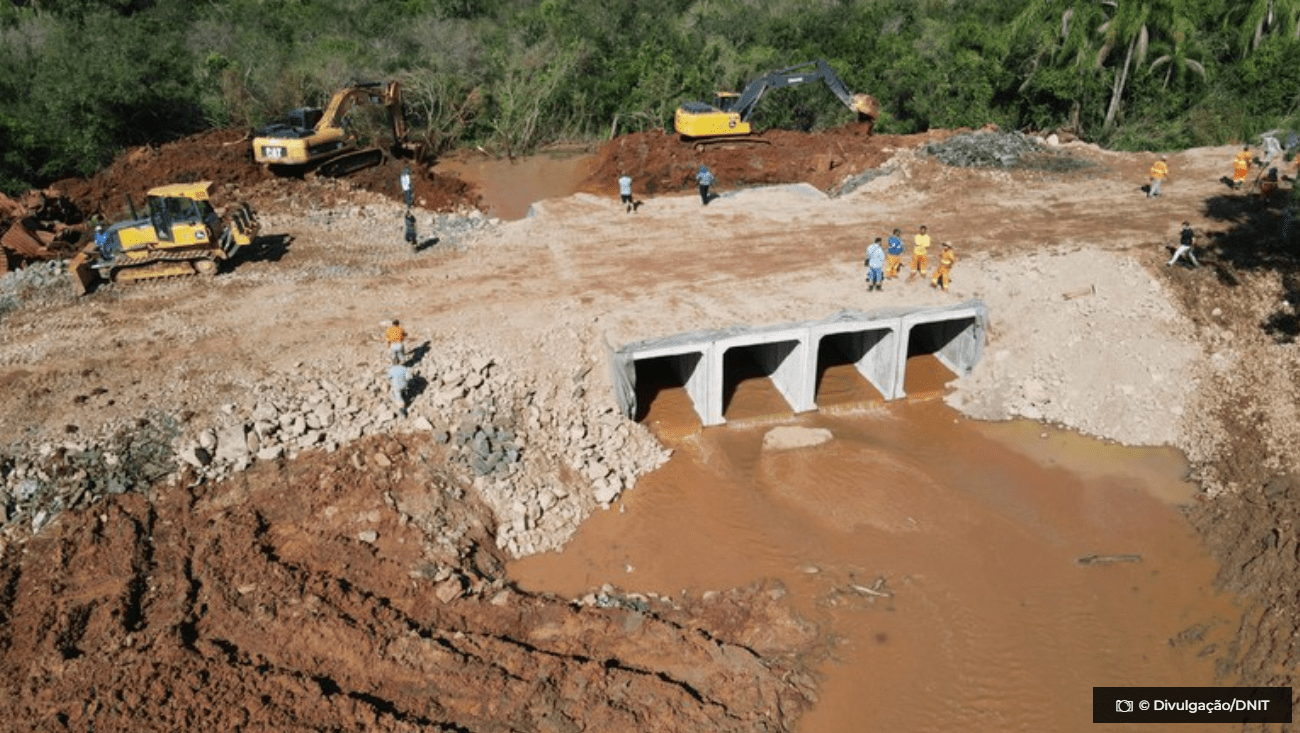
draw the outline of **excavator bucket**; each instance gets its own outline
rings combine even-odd
[[[878,102],[870,95],[863,93],[858,93],[853,95],[851,108],[859,115],[860,120],[864,121],[868,118],[872,121],[877,120],[879,113]]]

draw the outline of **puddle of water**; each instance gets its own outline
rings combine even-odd
[[[852,731],[1090,731],[1092,686],[1214,686],[1212,654],[1197,655],[1211,643],[1225,644],[1237,618],[1229,600],[1212,592],[1215,566],[1169,499],[1185,495],[1184,471],[1169,454],[1108,445],[1029,423],[984,424],[966,420],[934,398],[885,403],[849,366],[827,368],[821,388],[862,395],[862,402],[794,417],[745,419],[671,439],[675,457],[625,496],[622,509],[593,516],[564,550],[514,562],[510,572],[523,586],[576,597],[608,581],[631,591],[696,595],[776,577],[786,584],[798,609],[844,640],[824,672],[821,700],[799,727],[805,733]],[[836,438],[813,448],[763,452],[762,437],[773,422],[828,428]],[[683,388],[661,389],[648,409],[647,422],[671,427],[676,419],[698,424]],[[771,413],[762,378],[739,381],[731,405],[742,413]],[[874,600],[845,591],[849,584],[869,585],[883,577],[894,597]],[[926,393],[943,374],[918,367],[914,390],[909,362],[909,394]],[[1186,646],[1170,643],[1181,632],[1207,621],[1214,624],[1201,642]],[[1080,565],[1081,556],[1140,554],[1141,561]]]
[[[596,161],[595,155],[584,153],[556,154],[531,155],[514,161],[487,157],[453,158],[440,161],[434,168],[436,173],[454,175],[478,187],[486,213],[508,220],[523,219],[534,202],[571,195],[590,174]]]

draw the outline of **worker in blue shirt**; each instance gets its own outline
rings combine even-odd
[[[104,229],[102,224],[96,223],[94,233],[94,238],[96,250],[101,260],[108,261],[114,259],[110,250],[109,235]]]
[[[901,235],[901,229],[895,228],[888,240],[888,245],[885,268],[885,276],[891,279],[896,278],[901,271],[902,266],[902,262],[901,258],[904,252],[904,245]]]
[[[710,200],[709,188],[714,182],[714,177],[707,167],[701,166],[696,176],[703,205],[707,205]]]

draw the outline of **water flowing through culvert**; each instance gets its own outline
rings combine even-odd
[[[692,596],[778,577],[788,588],[792,604],[844,641],[822,667],[821,699],[799,725],[803,733],[1092,730],[1092,686],[1214,686],[1213,660],[1237,625],[1232,603],[1212,590],[1215,566],[1174,505],[1192,497],[1181,458],[1174,450],[1124,448],[1026,422],[982,423],[965,419],[937,399],[949,374],[930,356],[909,359],[906,400],[887,403],[849,366],[825,365],[817,391],[829,406],[816,413],[791,416],[768,379],[750,375],[729,386],[728,426],[703,430],[681,386],[659,386],[643,419],[675,449],[674,457],[624,496],[621,505],[592,517],[562,553],[548,553],[515,562],[510,572],[524,587],[577,597],[607,582],[629,591]],[[763,450],[764,435],[777,424],[829,429],[834,438],[811,448]],[[1096,556],[1141,556],[1137,562],[1077,562]]]

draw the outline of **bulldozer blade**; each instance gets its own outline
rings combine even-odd
[[[91,291],[100,280],[99,272],[93,268],[91,259],[84,251],[74,256],[69,262],[69,271],[73,276],[74,284],[78,289],[78,295],[84,295]]]

